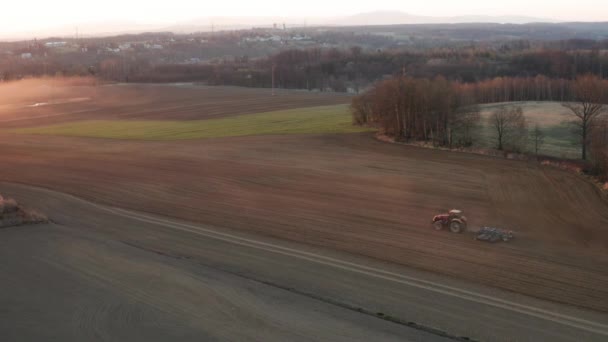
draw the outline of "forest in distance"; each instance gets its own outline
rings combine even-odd
[[[229,85],[272,88],[274,72],[274,85],[279,88],[345,92],[359,92],[380,79],[405,74],[412,77],[427,78],[442,76],[448,79],[469,83],[500,77],[541,77],[573,79],[580,75],[591,73],[603,78],[608,77],[608,53],[597,47],[577,50],[533,48],[526,42],[510,42],[499,48],[487,47],[482,44],[459,48],[437,48],[420,51],[411,51],[407,49],[381,50],[368,50],[355,46],[345,49],[330,48],[289,49],[270,56],[254,59],[244,57],[229,59],[213,64],[190,65],[178,64],[163,64],[147,67],[138,66],[130,73],[129,80],[141,82],[172,82],[187,81],[202,82],[212,85]],[[122,61],[104,63],[99,70],[101,77],[120,81],[124,74]]]

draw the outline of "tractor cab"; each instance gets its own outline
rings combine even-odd
[[[463,217],[463,211],[461,210],[453,209],[448,212],[448,216],[451,218],[459,218]]]

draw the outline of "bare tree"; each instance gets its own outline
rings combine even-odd
[[[480,111],[479,106],[475,105],[459,108],[450,118],[449,129],[449,144],[450,146],[454,145],[467,147],[473,145],[475,139],[478,132],[480,119]]]
[[[532,130],[530,134],[533,141],[535,154],[537,157],[539,153],[539,151],[544,143],[545,134],[538,123],[536,123],[533,130]]]
[[[520,149],[527,135],[527,127],[522,108],[518,106],[510,108],[503,106],[493,112],[489,118],[489,123],[496,133],[497,150],[503,150],[507,146],[513,149]]]
[[[608,181],[608,118],[603,118],[594,123],[594,128],[591,135],[590,142],[590,152],[594,170],[600,177],[603,181]]]
[[[574,98],[574,102],[561,104],[565,107],[571,110],[578,119],[576,123],[581,138],[582,154],[582,159],[587,160],[587,148],[589,144],[590,131],[596,118],[604,111],[604,106],[602,102],[604,96],[603,92],[602,81],[597,77],[593,75],[585,75],[576,79],[573,86]]]
[[[364,125],[372,123],[373,119],[372,115],[373,113],[373,95],[370,91],[353,98],[352,102],[350,107],[353,118],[353,123],[359,125]]]

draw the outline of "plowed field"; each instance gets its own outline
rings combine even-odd
[[[93,201],[327,247],[445,274],[538,297],[600,310],[608,310],[608,206],[591,184],[573,174],[524,162],[387,144],[376,141],[370,133],[336,135],[302,135],[223,138],[187,141],[157,142],[41,136],[2,135],[0,139],[1,180],[29,183],[70,193]],[[516,230],[517,237],[512,243],[491,245],[474,241],[471,235],[457,235],[431,230],[430,220],[433,215],[453,207],[465,210],[473,229],[482,225],[498,226]]]

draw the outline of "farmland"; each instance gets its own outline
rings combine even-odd
[[[252,2],[144,4],[98,4],[75,6],[61,0],[43,6],[21,1],[5,5],[7,40],[0,43],[0,341],[143,341],[386,342],[512,341],[608,342],[608,22],[599,22],[608,5],[583,1],[572,5],[540,3],[492,8],[474,1],[445,4],[395,2],[388,11],[382,3],[338,3]]]
[[[573,131],[574,126],[570,124],[575,118],[571,112],[559,103],[553,102],[519,102],[515,103],[502,103],[486,105],[481,105],[482,127],[476,147],[491,148],[495,147],[495,133],[492,128],[488,125],[487,120],[493,110],[501,106],[513,106],[517,105],[522,107],[529,129],[533,129],[535,124],[539,124],[545,136],[544,144],[539,153],[560,158],[576,158],[580,157],[580,147],[578,143],[576,135]],[[533,151],[532,141],[529,140],[525,150],[529,152]]]
[[[87,120],[161,120],[165,121],[214,119],[246,114],[251,114],[310,107],[329,106],[349,103],[351,97],[336,94],[278,90],[273,97],[271,89],[254,89],[223,87],[208,87],[188,84],[150,85],[92,85],[88,83],[73,85],[51,80],[25,81],[14,84],[3,85],[0,94],[0,122],[3,128],[13,128],[37,126]]]
[[[158,140],[137,142],[109,140],[100,145],[95,139],[26,135],[3,134],[0,151],[13,167],[1,171],[0,178],[58,189],[97,201],[232,228],[329,247],[447,274],[537,296],[603,309],[608,308],[604,291],[608,275],[602,271],[608,263],[607,208],[591,185],[573,175],[535,165],[476,156],[388,145],[375,141],[370,133],[334,134],[357,131],[348,125],[344,106],[290,110],[198,121],[174,121],[175,117],[197,118],[199,114],[189,108],[219,106],[205,97],[198,103],[178,104],[162,118],[152,99],[142,96],[133,112],[121,112],[122,121],[82,121],[80,117],[66,124],[66,117],[56,116],[57,126],[26,128],[21,132]],[[500,248],[481,246],[467,239],[428,231],[428,220],[435,213],[457,205],[471,214],[473,226],[498,225],[516,230],[521,240]],[[559,119],[538,115],[537,119],[548,125],[559,123]],[[560,279],[553,291],[547,291],[546,279]],[[257,137],[219,138],[220,136],[262,134]],[[597,279],[581,289],[578,279]],[[132,117],[151,117],[170,120],[140,121]],[[216,139],[184,141],[162,141],[200,137]],[[312,133],[307,136],[275,135],[281,133]],[[93,116],[102,120],[104,110],[95,110]],[[222,88],[211,92],[230,92]],[[491,260],[502,259],[498,266]],[[218,117],[235,113],[217,113]],[[78,106],[90,106],[86,101]]]
[[[38,127],[17,128],[9,131],[14,133],[90,137],[120,139],[153,140],[175,140],[257,135],[295,134],[350,133],[373,131],[364,127],[353,127],[347,105],[335,105],[333,106],[300,108],[264,113],[259,113],[226,118],[182,121],[154,120],[98,120],[76,121]],[[480,132],[473,147],[488,148],[495,148],[495,133],[487,121],[493,110],[500,106],[522,106],[530,130],[538,123],[546,137],[539,153],[560,158],[577,158],[580,154],[580,148],[577,143],[571,122],[573,117],[567,110],[558,103],[525,103],[481,105],[481,115]],[[524,149],[529,152],[533,150],[531,140]]]
[[[253,135],[278,134],[353,133],[369,130],[352,126],[347,103],[351,98],[345,95],[314,93],[302,91],[277,91],[275,96],[271,96],[271,90],[197,86],[192,84],[162,85],[143,85],[95,86],[87,84],[69,87],[49,81],[26,84],[27,92],[16,86],[3,94],[10,94],[0,107],[0,123],[5,130],[18,133],[143,140],[173,140]],[[540,125],[546,137],[540,153],[561,158],[577,158],[581,152],[571,124],[573,118],[567,109],[554,102],[523,102],[515,103],[481,105],[481,130],[473,147],[480,148],[494,148],[494,133],[486,121],[493,110],[502,105],[521,105],[530,129],[537,123]],[[525,150],[532,151],[531,140]],[[236,91],[239,95],[236,101],[232,95]],[[55,100],[45,102],[49,97]]]
[[[55,104],[25,108],[36,96],[9,105],[20,111],[5,111],[0,117],[6,127],[0,131],[0,153],[6,166],[0,169],[0,191],[42,207],[56,207],[60,203],[16,190],[7,183],[23,183],[68,194],[96,203],[290,243],[296,243],[427,272],[478,285],[601,312],[608,310],[608,203],[594,186],[575,174],[533,163],[378,142],[371,131],[351,125],[347,109],[348,96],[299,92],[279,92],[274,98],[265,90],[187,86],[157,86],[103,86],[104,98],[96,97],[89,86],[56,97]],[[125,221],[105,215],[102,221],[84,219],[65,213],[54,217],[51,211],[48,218],[60,225],[76,220],[127,244],[142,244],[159,254],[189,260],[201,255],[203,249],[182,233],[118,228]],[[473,240],[470,234],[457,235],[431,229],[429,222],[433,215],[455,207],[465,210],[472,231],[485,224],[514,230],[517,238],[508,244],[487,245]],[[537,120],[547,127],[559,127],[564,114],[552,115],[558,104],[542,105],[530,103],[524,105],[530,121]],[[67,260],[80,260],[81,250],[64,248]],[[560,148],[562,136],[547,134],[555,139],[546,148]],[[90,257],[98,272],[119,265],[104,257],[111,265],[102,267]],[[87,97],[91,100],[69,101],[64,99]],[[82,204],[69,204],[80,209]]]
[[[607,308],[605,288],[608,262],[607,209],[593,187],[573,174],[523,163],[470,155],[386,145],[375,141],[367,133],[341,136],[328,135],[225,138],[177,142],[143,142],[80,140],[73,138],[31,136],[17,140],[10,137],[2,138],[0,151],[14,167],[2,169],[1,178],[57,189],[103,203],[328,247],[451,275],[545,298],[603,309]],[[472,227],[491,224],[517,230],[518,240],[507,246],[484,246],[466,237],[430,231],[428,222],[432,215],[453,206],[461,207],[470,215]],[[583,288],[579,282],[583,279],[595,279]]]
[[[123,121],[119,120],[107,121],[81,121],[41,127],[14,129],[14,133],[91,137],[123,139],[152,140],[171,140],[194,139],[236,136],[291,134],[350,133],[368,131],[369,129],[352,125],[347,106],[343,105],[326,107],[312,107],[215,119],[188,121],[149,121],[135,120]]]

